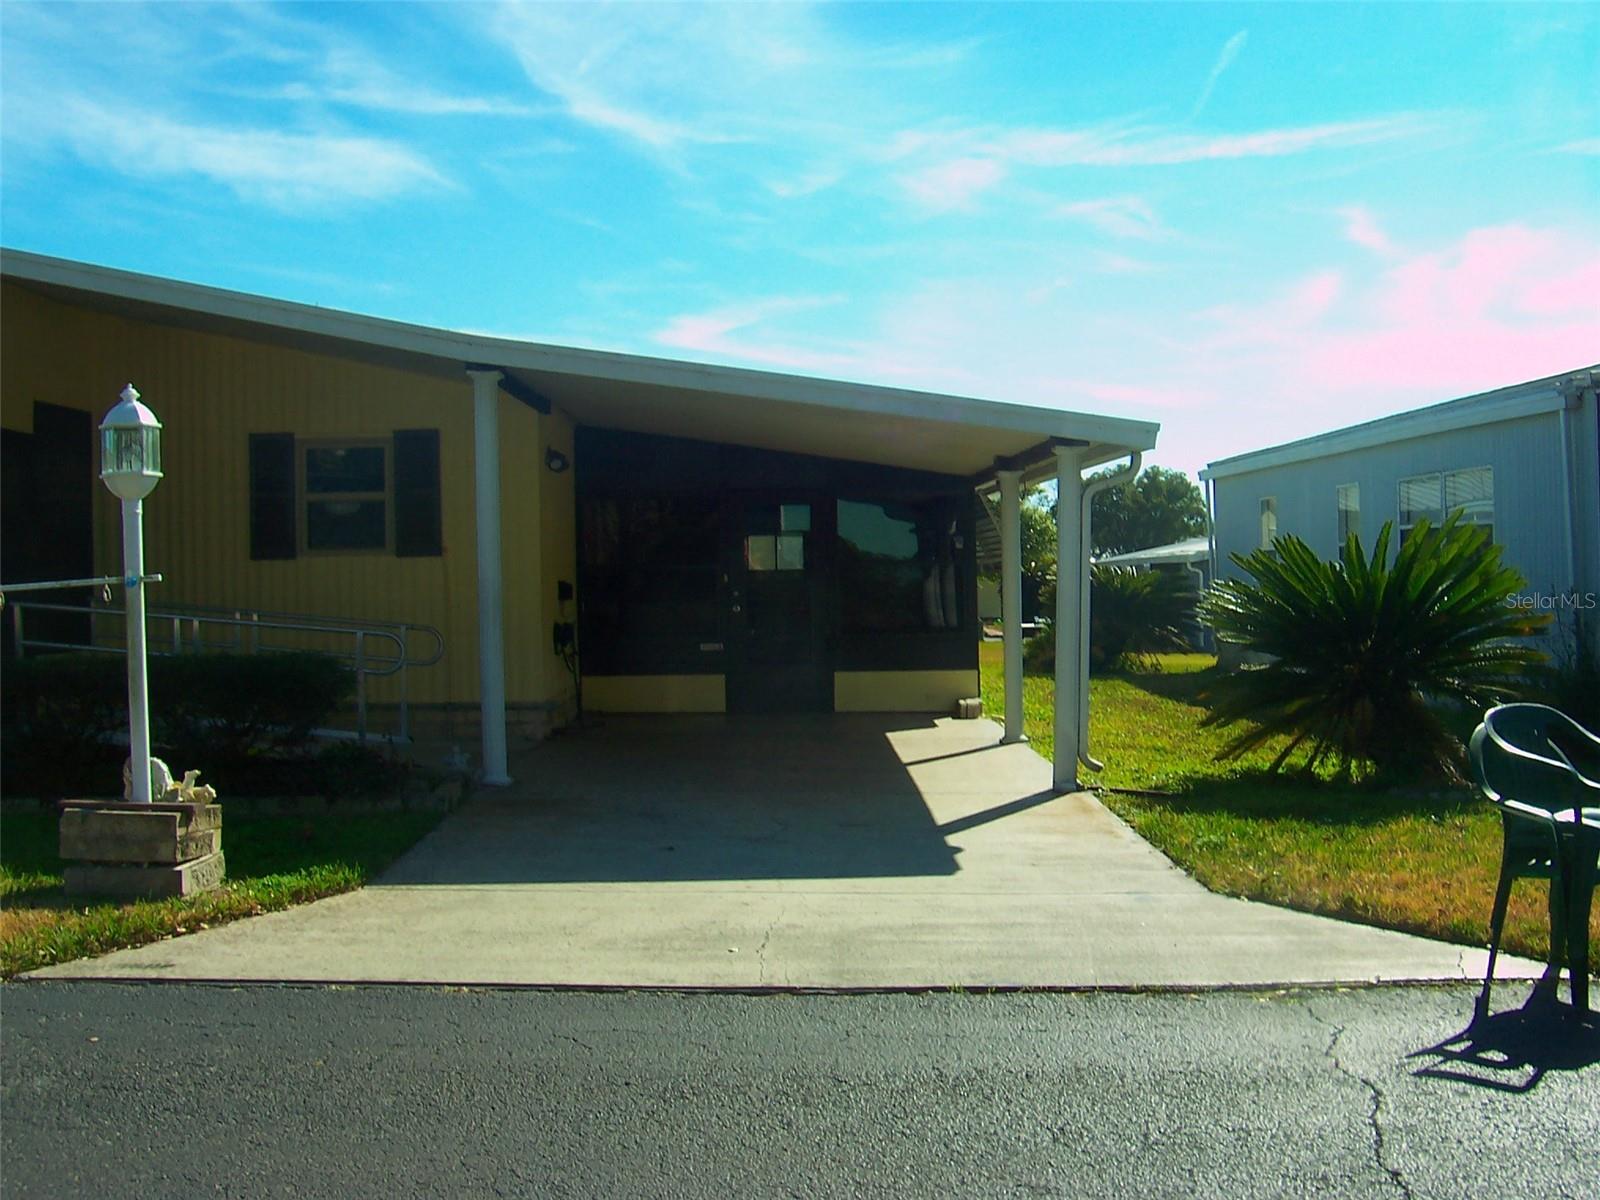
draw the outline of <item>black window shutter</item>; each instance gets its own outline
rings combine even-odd
[[[294,435],[285,433],[249,434],[250,474],[250,555],[253,560],[293,559],[297,554]]]
[[[435,429],[397,430],[394,434],[394,505],[395,553],[401,557],[441,556],[442,552],[442,534],[439,431]]]

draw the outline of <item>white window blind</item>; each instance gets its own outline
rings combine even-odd
[[[1360,503],[1359,484],[1338,485],[1336,489],[1336,496],[1338,519],[1338,544],[1342,548],[1353,533],[1359,540],[1361,535],[1360,520]]]

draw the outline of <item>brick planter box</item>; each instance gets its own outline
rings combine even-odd
[[[143,898],[195,895],[218,887],[224,879],[225,863],[221,845],[222,807],[218,804],[161,803],[141,804],[104,801],[71,800],[60,803],[59,852],[64,862],[64,889],[67,893]]]

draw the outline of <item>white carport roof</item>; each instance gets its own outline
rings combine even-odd
[[[1045,407],[538,343],[414,325],[17,251],[0,251],[0,274],[45,294],[121,315],[461,379],[466,365],[496,366],[506,374],[506,390],[532,403],[553,405],[581,424],[886,464],[982,478],[1000,460],[1021,467],[1050,461],[1049,447],[1060,442],[1083,445],[1083,466],[1090,466],[1154,447],[1158,424]]]
[[[1209,537],[1199,536],[1160,546],[1098,557],[1093,561],[1107,565],[1153,565],[1165,563],[1187,563],[1207,560],[1210,555]]]

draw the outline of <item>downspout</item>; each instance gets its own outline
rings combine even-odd
[[[1207,521],[1208,553],[1210,577],[1214,582],[1218,577],[1217,545],[1215,524],[1216,520],[1216,498],[1214,478],[1206,472],[1202,472],[1207,491]]]
[[[1079,732],[1078,747],[1078,761],[1092,770],[1102,771],[1105,765],[1091,756],[1088,747],[1089,653],[1090,623],[1090,570],[1086,567],[1081,573],[1078,642],[1078,678],[1077,697]],[[1130,482],[1139,474],[1142,463],[1142,453],[1134,450],[1131,454],[1129,465],[1119,472],[1086,483],[1082,489],[1080,513],[1082,552],[1087,559],[1091,545],[1092,499],[1103,490]]]
[[[1561,493],[1566,502],[1562,505],[1567,554],[1568,586],[1575,592],[1580,588],[1578,554],[1575,534],[1574,507],[1579,501],[1573,490],[1572,465],[1575,454],[1572,435],[1572,411],[1583,404],[1583,392],[1577,391],[1566,395],[1560,413],[1561,471]]]
[[[1204,597],[1206,590],[1206,573],[1191,561],[1183,564],[1192,581],[1196,597]],[[1199,649],[1205,650],[1207,639],[1207,634],[1204,626],[1196,619],[1194,624],[1199,644]]]
[[[1207,469],[1200,473],[1206,487],[1208,569],[1210,583],[1214,585],[1219,577],[1216,525],[1216,503],[1215,480]],[[1202,623],[1202,644],[1211,653],[1217,653],[1217,642],[1213,631]],[[1198,595],[1204,595],[1207,586],[1202,579],[1202,586],[1196,590]]]

